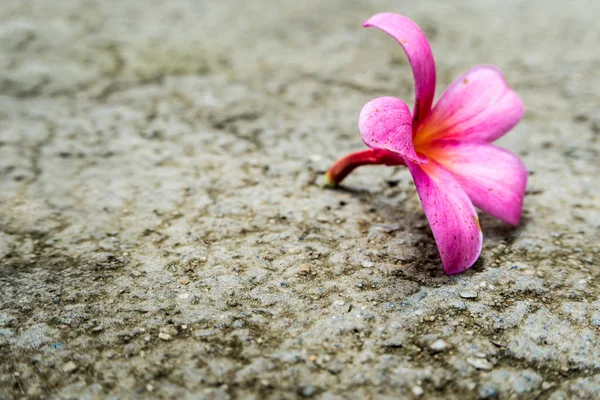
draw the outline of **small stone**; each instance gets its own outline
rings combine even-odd
[[[441,352],[447,349],[448,348],[448,344],[443,340],[442,339],[438,339],[430,345],[430,349],[435,352]]]
[[[363,266],[361,267],[367,268],[371,268],[375,265],[370,261],[363,261],[361,265]]]
[[[226,304],[227,306],[232,307],[236,307],[240,304],[238,302],[233,299],[231,299],[226,302]]]
[[[554,388],[556,385],[554,383],[546,381],[544,381],[541,386],[542,390],[545,391]]]
[[[135,270],[131,272],[131,275],[134,277],[138,277],[142,275],[142,273],[140,272],[141,271]]]
[[[309,361],[315,362],[313,361],[315,361],[319,358],[318,357],[316,354],[312,354],[308,357]]]
[[[184,285],[188,285],[190,282],[189,278],[185,277],[183,278],[179,281],[179,282]]]
[[[493,399],[498,397],[498,392],[497,388],[491,385],[483,385],[478,391],[479,397],[482,399]]]
[[[154,389],[153,385],[149,384],[147,386],[146,384],[146,389],[148,392],[152,392]]]
[[[188,327],[188,325],[183,324],[182,326],[181,324],[181,329],[184,330],[186,330]]]
[[[303,275],[308,275],[310,272],[311,274],[311,266],[308,264],[304,264],[299,267],[298,268],[298,274]]]
[[[467,358],[467,362],[471,365],[478,370],[490,370],[493,368],[493,364],[492,364],[488,361],[486,359],[478,358]]]
[[[478,293],[474,291],[468,290],[464,291],[461,291],[459,294],[461,298],[468,299],[474,299],[478,297]]]
[[[64,364],[62,368],[63,372],[69,373],[73,372],[78,369],[78,367],[74,362],[70,361],[65,364]]]
[[[128,356],[133,356],[135,353],[136,348],[134,343],[128,343],[130,344],[125,345],[123,349],[123,353]]]
[[[314,393],[314,388],[310,385],[308,385],[304,387],[301,393],[303,397],[312,397]]]
[[[172,339],[172,336],[166,333],[162,332],[161,331],[158,335],[159,338],[163,340],[168,341]]]
[[[414,396],[419,397],[423,395],[424,394],[424,390],[419,386],[414,386],[411,390]]]
[[[165,325],[167,326],[160,327],[159,332],[168,334],[172,336],[176,336],[178,333],[178,331],[176,327],[172,325]]]

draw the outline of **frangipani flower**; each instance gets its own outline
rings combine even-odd
[[[369,164],[406,165],[412,176],[439,251],[444,269],[447,274],[459,273],[471,267],[479,257],[482,247],[482,234],[475,206],[493,216],[515,226],[519,224],[527,179],[526,168],[517,156],[490,143],[511,130],[521,119],[524,113],[523,102],[508,86],[499,70],[493,66],[482,65],[471,68],[449,86],[433,108],[436,77],[434,60],[427,39],[416,23],[404,16],[391,13],[380,13],[363,23],[363,27],[376,27],[397,40],[406,53],[414,75],[416,100],[412,115],[404,101],[393,97],[380,97],[369,102],[362,108],[359,118],[359,131],[364,142],[370,149],[348,155],[335,163],[325,176],[328,185],[336,185],[356,167]]]

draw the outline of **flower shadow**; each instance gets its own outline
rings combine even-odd
[[[479,214],[480,223],[484,236],[484,245],[487,247],[496,246],[502,242],[511,244],[519,236],[525,227],[531,223],[530,218],[523,216],[520,222],[519,226],[515,227],[481,212]]]
[[[381,259],[387,266],[392,275],[427,286],[453,283],[457,276],[465,278],[479,274],[488,268],[495,268],[491,265],[495,260],[494,249],[501,244],[511,245],[520,235],[523,229],[531,222],[529,218],[523,217],[519,226],[515,227],[494,218],[480,211],[479,215],[484,237],[484,246],[481,256],[471,268],[457,275],[447,276],[442,267],[437,247],[428,222],[423,212],[415,212],[410,195],[402,190],[397,190],[387,194],[348,187],[339,187],[334,190],[349,194],[363,202],[370,204],[370,211],[387,223],[399,227],[382,239],[376,240],[373,245],[375,250],[384,251],[388,254]],[[405,196],[398,203],[394,200]]]

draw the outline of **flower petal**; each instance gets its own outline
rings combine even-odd
[[[449,139],[486,141],[490,142],[502,136],[515,126],[522,119],[524,112],[524,105],[518,96],[507,84],[500,70],[493,66],[487,65],[481,65],[471,69],[456,80],[448,87],[422,125],[415,138],[415,142],[422,143],[442,138]]]
[[[518,225],[522,212],[522,207],[527,181],[527,169],[517,156],[499,147],[486,143],[475,143],[443,140],[432,143],[427,154],[441,164],[452,173],[476,207],[493,216],[512,225]]]
[[[364,142],[367,146],[372,148],[391,151],[417,163],[422,163],[426,161],[417,155],[413,145],[411,115],[409,110],[405,103],[401,100],[393,97],[380,97],[369,102],[362,108],[359,118],[359,131]]]
[[[375,27],[397,40],[404,50],[407,56],[413,72],[415,84],[415,106],[413,112],[413,123],[416,128],[419,123],[423,121],[431,109],[434,97],[436,80],[435,65],[432,53],[429,44],[425,35],[416,23],[404,16],[392,13],[381,13],[373,16],[363,23],[363,27]]]
[[[467,195],[449,171],[432,159],[427,165],[418,165],[409,162],[407,165],[412,175],[422,204],[434,236],[445,272],[450,275],[461,272],[471,267],[479,257],[482,247],[482,234],[479,224],[477,213]]]

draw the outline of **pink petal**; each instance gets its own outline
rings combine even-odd
[[[432,111],[422,125],[415,139],[418,143],[444,138],[467,140],[492,141],[502,136],[515,126],[521,119],[524,113],[524,105],[515,92],[509,88],[500,70],[493,66],[482,65],[472,68],[452,83],[442,95]]]
[[[477,214],[470,200],[465,192],[449,171],[431,159],[427,165],[421,166],[409,162],[407,165],[412,175],[427,218],[431,227],[446,274],[455,274],[463,271],[471,267],[479,257],[482,247],[482,233],[480,228]]]
[[[452,173],[470,198],[474,205],[489,214],[503,221],[516,226],[520,221],[527,180],[527,169],[517,156],[499,147],[486,143],[475,143],[444,140],[432,143],[427,154],[441,164]]]
[[[404,50],[407,56],[413,72],[415,84],[415,106],[413,112],[414,119],[413,123],[416,128],[419,123],[423,121],[431,109],[434,97],[436,80],[435,65],[432,53],[429,44],[425,35],[416,23],[404,16],[392,13],[381,13],[373,16],[363,23],[363,27],[374,27],[381,30],[398,41]]]
[[[425,162],[416,153],[413,145],[411,115],[409,110],[405,103],[401,100],[393,97],[380,97],[369,102],[362,108],[359,118],[359,131],[364,142],[367,146],[376,149],[391,151],[411,160],[418,163]]]

